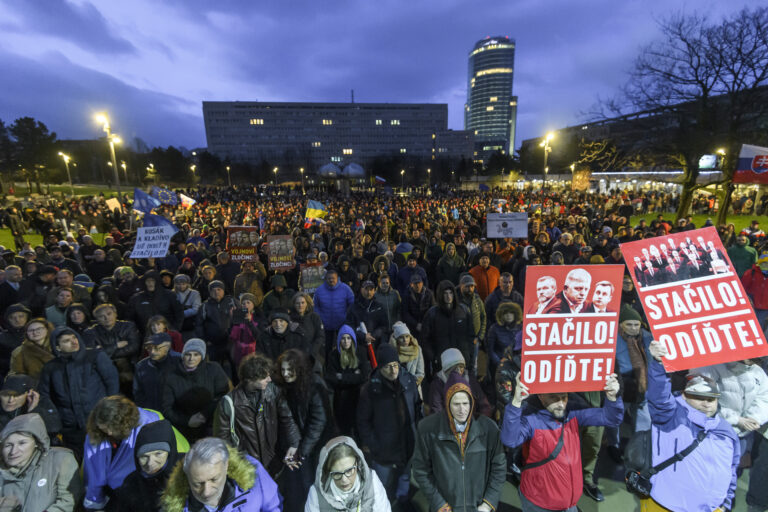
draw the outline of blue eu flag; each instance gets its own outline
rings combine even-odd
[[[160,206],[161,202],[157,199],[149,195],[137,188],[134,188],[134,198],[133,209],[144,213],[148,214],[155,208]]]
[[[162,204],[173,205],[177,205],[179,201],[176,193],[170,190],[154,186],[153,186],[150,193],[151,196],[159,200]]]

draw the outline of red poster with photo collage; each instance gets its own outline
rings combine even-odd
[[[670,372],[768,355],[768,346],[748,298],[714,227],[708,227],[630,242],[620,246],[636,288],[654,338],[665,344],[669,353],[664,362],[665,369]]]
[[[614,365],[623,273],[623,265],[558,266],[528,266],[526,273],[525,304],[522,351],[522,381],[532,393],[575,392],[603,390],[608,375],[614,372]]]

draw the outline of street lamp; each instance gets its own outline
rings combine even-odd
[[[274,175],[274,184],[277,185],[277,179],[278,167],[274,167],[273,171]]]
[[[58,155],[62,157],[63,161],[64,161],[67,174],[69,183],[70,185],[71,195],[74,196],[74,191],[70,172],[69,165],[71,158],[70,156],[65,154],[62,152],[58,152]]]
[[[230,166],[226,166],[226,170],[228,175],[228,184],[230,188],[232,187],[231,178],[231,170]]]
[[[543,141],[539,144],[544,150],[544,179],[542,185],[542,190],[545,189],[548,170],[547,164],[548,154],[553,149],[550,145],[550,141],[554,138],[554,133],[550,132],[546,134],[546,135]]]
[[[305,195],[304,175],[304,168],[302,167],[298,170],[300,170],[302,185],[302,194]]]
[[[119,177],[115,153],[115,144],[119,144],[122,142],[120,138],[111,132],[111,128],[108,117],[103,113],[96,115],[95,119],[97,123],[101,124],[103,130],[106,134],[106,137],[109,145],[111,161],[115,179],[118,198],[122,199],[121,194]]]
[[[429,168],[427,169],[428,177],[428,189],[431,185],[431,169]]]
[[[404,190],[404,177],[405,171],[406,170],[402,169],[400,175],[401,173],[401,190],[405,191]]]
[[[190,167],[190,169],[192,173],[192,184],[194,187],[195,181],[195,177],[196,165],[194,164],[193,163]]]
[[[124,172],[125,179],[126,185],[128,181],[127,170],[127,165],[125,161],[121,161],[120,167],[122,168]]]

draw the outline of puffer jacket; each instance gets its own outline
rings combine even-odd
[[[335,286],[331,287],[325,282],[316,290],[313,298],[314,302],[314,310],[319,315],[326,330],[338,330],[345,322],[347,311],[355,300],[354,295],[350,287],[339,280]]]
[[[486,341],[486,350],[489,360],[489,367],[495,372],[507,347],[514,346],[517,333],[520,332],[520,324],[522,320],[522,311],[519,305],[513,302],[503,302],[496,310],[496,320],[489,330]],[[511,312],[514,313],[516,318],[516,323],[512,325],[505,325],[503,319],[504,315]]]
[[[164,359],[156,361],[148,357],[143,359],[136,364],[133,380],[133,397],[134,401],[138,406],[156,410],[160,410],[162,406],[161,399],[166,376],[173,372],[181,360],[181,355],[177,352],[170,350]]]
[[[265,355],[274,361],[285,351],[291,349],[296,349],[301,351],[309,356],[313,356],[313,348],[305,338],[301,328],[295,322],[289,322],[288,326],[282,334],[277,333],[271,326],[267,327],[259,336],[257,342],[258,350]]]
[[[276,484],[259,461],[247,455],[242,455],[234,448],[229,447],[229,460],[225,488],[218,507],[217,512],[280,512],[282,508],[282,500]],[[205,510],[204,505],[194,498],[189,489],[189,484],[180,462],[174,469],[169,479],[167,487],[161,499],[162,509],[166,512],[199,512]]]
[[[98,510],[104,508],[108,500],[108,489],[114,490],[120,487],[126,477],[136,469],[136,462],[134,458],[134,447],[137,436],[143,425],[163,419],[157,412],[139,408],[139,423],[126,438],[122,440],[115,449],[109,441],[104,440],[97,444],[93,443],[87,434],[84,446],[83,469],[86,491],[84,502],[85,508]]]
[[[741,277],[741,281],[745,291],[752,300],[755,309],[768,309],[768,277],[765,276],[757,265],[753,265],[752,267],[745,271]]]
[[[170,326],[175,330],[180,330],[184,320],[184,310],[176,295],[173,291],[164,288],[160,285],[160,281],[158,278],[156,288],[152,293],[145,291],[140,292],[132,297],[128,304],[129,312],[129,318],[135,321],[141,332],[146,329],[148,320],[155,315],[163,315],[168,321]]]
[[[487,417],[473,418],[471,413],[464,434],[457,432],[450,409],[427,417],[418,424],[415,452],[411,461],[413,477],[426,497],[429,511],[435,512],[447,504],[455,512],[475,512],[481,504],[486,503],[493,510],[497,510],[506,474],[506,460],[497,425]],[[469,394],[468,385],[455,374],[444,398],[448,403],[454,394],[461,391]]]
[[[591,408],[572,410],[570,401],[563,419],[555,418],[535,396],[527,400],[520,409],[509,403],[505,409],[502,426],[501,440],[506,447],[513,448],[523,445],[522,454],[526,464],[543,460],[553,452],[563,428],[564,443],[561,451],[555,459],[543,465],[523,471],[519,491],[536,506],[551,510],[563,510],[576,505],[582,494],[583,483],[579,427],[590,426],[608,426],[619,427],[623,418],[623,403],[619,396],[616,401],[605,400],[602,408]]]
[[[721,393],[718,403],[719,407],[719,415],[731,425],[740,437],[746,436],[750,432],[741,429],[737,424],[740,417],[744,417],[754,419],[762,425],[768,422],[768,377],[763,369],[757,364],[747,365],[739,361],[695,369],[689,372],[710,377],[718,383]]]
[[[24,433],[33,437],[36,441],[38,453],[34,454],[31,464],[21,473],[13,474],[4,464],[0,465],[0,496],[17,498],[23,506],[23,512],[62,512],[74,510],[81,499],[83,489],[77,462],[71,450],[50,446],[50,440],[43,422],[38,414],[32,413],[18,416],[10,421],[0,433],[0,443],[13,433]]]
[[[38,390],[41,396],[49,399],[56,407],[65,430],[85,430],[88,416],[99,399],[119,393],[119,382],[117,370],[106,354],[100,350],[86,350],[85,346],[76,331],[66,327],[57,328],[51,338],[52,351],[55,357],[44,366],[39,379]],[[63,354],[59,352],[56,336],[64,332],[75,334],[80,342],[78,352],[71,354]]]
[[[314,483],[310,490],[304,512],[333,512],[337,511],[350,512],[391,512],[391,506],[384,487],[375,472],[370,469],[363,454],[351,437],[341,436],[329,440],[320,452]],[[333,481],[329,476],[323,474],[323,468],[330,452],[337,446],[345,443],[354,450],[359,464],[358,476],[361,480],[360,488],[355,494],[350,496],[345,504],[336,498],[331,488]]]
[[[240,306],[237,300],[230,296],[224,296],[221,301],[217,302],[211,298],[207,299],[202,305],[198,312],[195,322],[195,333],[197,337],[203,339],[208,343],[220,347],[225,347],[228,341],[228,336],[233,320],[233,312],[237,310]]]
[[[376,291],[374,298],[375,301],[382,305],[387,315],[388,328],[391,332],[392,325],[400,319],[401,299],[400,295],[395,289],[391,288],[384,294],[380,289]]]
[[[402,319],[406,324],[412,333],[419,333],[417,327],[423,320],[430,308],[435,305],[435,300],[432,291],[424,287],[421,294],[416,294],[413,289],[409,289],[407,294],[403,297],[403,303],[401,313]]]
[[[298,427],[295,423],[286,399],[277,385],[271,382],[260,393],[248,394],[241,384],[228,393],[234,407],[234,432],[239,441],[235,447],[241,451],[261,461],[271,475],[277,475],[282,468],[282,459],[278,453],[278,439],[285,439],[286,444],[291,447],[298,447],[301,439]],[[232,409],[228,400],[221,399],[217,408],[213,428],[213,434],[234,446],[235,445],[231,430],[232,424]]]
[[[738,437],[727,421],[717,416],[709,418],[689,405],[682,396],[673,397],[670,382],[661,363],[652,358],[648,364],[648,388],[646,393],[652,422],[652,463],[656,465],[666,460],[690,445],[702,430],[709,433],[694,451],[682,460],[651,477],[652,488],[651,497],[659,504],[675,512],[708,512],[720,507],[730,511],[735,493],[737,482],[736,470],[741,456]]]

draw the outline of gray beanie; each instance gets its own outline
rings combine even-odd
[[[441,353],[441,365],[443,372],[459,364],[466,364],[465,360],[461,351],[455,348],[450,348]]]
[[[202,339],[198,338],[191,338],[183,345],[182,356],[188,352],[193,351],[199,352],[204,359],[206,355],[206,343]]]
[[[224,291],[226,289],[224,284],[222,281],[218,280],[214,280],[209,283],[208,288],[209,292],[213,290],[215,288],[220,288]]]
[[[410,332],[406,324],[398,321],[393,324],[393,334],[396,339],[402,336],[406,335],[410,335]]]
[[[474,279],[473,276],[467,273],[464,273],[460,278],[460,285],[474,285],[476,284]]]

